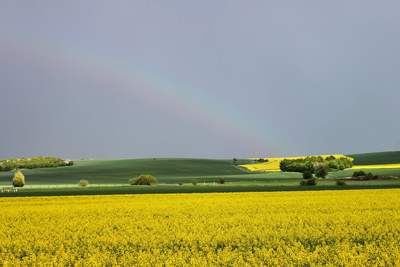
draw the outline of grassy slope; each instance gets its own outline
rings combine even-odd
[[[243,181],[276,179],[300,178],[302,175],[295,173],[281,173],[275,174],[261,173],[250,173],[236,168],[231,160],[190,159],[125,159],[123,160],[76,160],[73,167],[48,168],[31,170],[21,170],[26,178],[26,185],[36,185],[75,184],[81,179],[85,179],[94,184],[126,184],[130,178],[139,176],[141,174],[150,174],[154,176],[162,183],[168,183],[189,182],[193,179],[197,179],[200,182],[206,181],[207,182],[218,181],[219,177],[224,177],[229,181]],[[0,186],[5,185],[10,185],[14,172],[0,172]],[[240,160],[237,165],[244,164],[246,160]]]
[[[353,164],[356,165],[366,165],[383,164],[387,164],[400,163],[400,151],[392,151],[388,152],[384,152],[370,153],[358,154],[346,155],[346,156],[354,158]]]
[[[199,183],[218,181],[219,177],[225,177],[228,183],[233,182],[235,185],[242,186],[253,184],[263,183],[263,186],[282,186],[297,185],[299,180],[303,176],[299,173],[251,173],[236,168],[231,160],[189,159],[126,159],[122,160],[76,160],[74,167],[66,167],[30,170],[21,170],[26,178],[26,185],[76,185],[80,179],[86,179],[92,184],[127,184],[129,178],[136,177],[141,174],[153,174],[161,183],[174,184],[181,182],[188,183],[193,179],[197,179]],[[358,165],[394,163],[400,163],[400,151],[347,155],[355,159],[354,163]],[[400,177],[400,169],[366,169],[365,171],[380,175]],[[9,172],[0,172],[0,186],[10,186],[15,171]],[[339,178],[351,176],[354,170],[348,170],[331,173],[328,175]],[[244,164],[250,162],[245,160],[239,160],[237,164]],[[321,187],[325,182],[321,181],[320,183]]]

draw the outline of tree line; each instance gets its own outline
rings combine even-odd
[[[0,160],[0,171],[10,171],[20,169],[25,169],[46,168],[53,168],[61,166],[71,166],[75,163],[71,160],[66,160],[54,157],[44,157],[41,156],[33,158],[26,158],[14,159],[12,158]]]
[[[334,171],[343,170],[349,168],[353,166],[352,160],[346,157],[337,158],[331,155],[325,158],[321,156],[314,156],[302,158],[292,159],[285,159],[280,162],[280,168],[282,172],[300,172],[304,173],[306,171],[310,171],[314,174],[316,172],[319,166],[324,165],[330,171]]]

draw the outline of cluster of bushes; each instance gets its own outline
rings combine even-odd
[[[9,171],[19,169],[25,169],[46,168],[64,166],[71,166],[75,163],[71,160],[64,160],[59,158],[53,157],[45,157],[39,156],[41,157],[31,158],[26,158],[14,159],[12,158],[0,160],[0,171]]]
[[[256,159],[255,161],[263,163],[261,162],[268,162],[268,159],[258,158],[260,159]]]
[[[320,164],[323,164],[328,167],[324,168],[327,172],[334,171],[343,170],[347,168],[351,168],[353,165],[352,161],[348,158],[344,157],[337,158],[333,156],[329,156],[325,158],[321,156],[313,156],[311,157],[300,158],[294,159],[285,159],[280,162],[280,167],[281,171],[286,172],[300,172],[311,171],[312,173],[316,173],[319,166],[324,166]]]
[[[148,174],[143,174],[135,178],[130,179],[129,182],[130,185],[149,185],[153,183],[154,183],[158,184],[158,180],[153,176]]]
[[[352,176],[353,177],[357,177],[364,176],[369,178],[373,177],[373,174],[371,173],[366,174],[364,171],[360,170],[361,171],[355,171]]]
[[[343,180],[336,180],[336,185],[345,186],[346,186],[346,182]]]

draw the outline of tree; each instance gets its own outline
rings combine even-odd
[[[23,187],[25,184],[25,178],[23,174],[19,171],[17,172],[16,172],[13,178],[13,186],[16,187]]]
[[[138,177],[130,179],[129,182],[130,185],[150,185],[152,183],[158,183],[157,179],[153,176],[148,174],[143,174]]]
[[[315,174],[316,177],[321,178],[325,178],[328,173],[325,169],[322,169],[318,170]]]
[[[314,168],[315,176],[319,178],[325,178],[329,171],[329,166],[327,164],[321,163],[317,163],[312,167]]]

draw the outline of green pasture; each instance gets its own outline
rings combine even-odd
[[[82,179],[88,180],[90,184],[127,184],[129,179],[136,177],[142,174],[150,174],[157,178],[160,183],[174,184],[191,182],[192,179],[196,179],[199,183],[204,182],[210,183],[219,180],[219,177],[224,177],[229,181],[233,182],[254,181],[263,181],[273,179],[280,179],[301,178],[301,174],[297,173],[253,173],[237,168],[231,160],[191,159],[165,159],[133,159],[111,160],[74,160],[74,166],[69,167],[45,168],[31,170],[25,169],[21,170],[25,177],[26,186],[47,185],[73,185],[78,183]],[[10,185],[15,171],[8,172],[0,172],[0,186]],[[251,162],[247,160],[238,160],[237,165],[249,162]]]
[[[391,164],[400,163],[400,151],[390,151],[386,152],[367,153],[359,154],[355,154],[345,155],[354,159],[353,164],[356,165],[364,165],[385,164]]]
[[[309,190],[344,189],[336,185],[335,178],[351,177],[355,170],[347,170],[328,173],[329,179],[319,179],[317,186],[300,186],[299,183],[302,179],[302,173],[273,173],[251,172],[237,167],[232,160],[194,159],[160,158],[150,159],[86,160],[74,160],[74,166],[69,167],[45,168],[29,170],[25,169],[21,170],[25,177],[26,185],[15,193],[2,193],[0,196],[57,195],[96,194],[154,193],[234,192],[267,191]],[[394,177],[400,177],[400,169],[363,169],[366,173],[370,172],[375,175],[383,175],[392,179],[364,181],[347,181],[346,189],[387,188],[400,188],[400,179]],[[400,163],[400,152],[382,152],[380,153],[373,153],[350,155],[358,165]],[[150,174],[157,178],[159,183],[166,184],[155,187],[143,186],[130,186],[127,181],[142,174]],[[15,171],[0,172],[0,188],[12,185],[12,181]],[[89,181],[89,186],[84,188],[78,187],[77,183],[82,179]],[[236,161],[237,165],[246,164],[252,161],[244,159]],[[220,176],[226,179],[226,184],[218,184]],[[192,185],[191,180],[197,180],[197,187]]]

